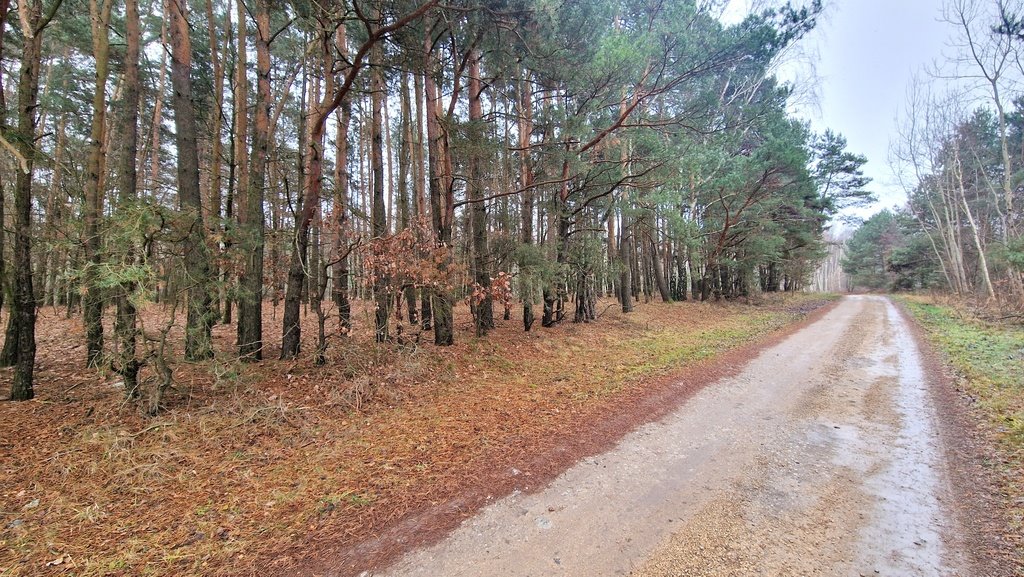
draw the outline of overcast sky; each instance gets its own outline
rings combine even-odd
[[[814,86],[814,102],[799,104],[797,113],[811,121],[813,129],[820,132],[829,127],[847,137],[849,150],[868,157],[865,173],[874,179],[871,189],[878,193],[880,201],[869,213],[903,203],[906,197],[893,179],[887,160],[890,136],[895,133],[896,119],[904,103],[907,88],[915,73],[934,61],[941,59],[947,39],[953,32],[949,25],[940,21],[942,0],[831,0],[815,31],[801,43],[801,56],[791,59],[779,73],[785,79],[794,79],[798,86]],[[730,12],[744,10],[748,2],[744,0],[733,0]],[[816,81],[807,74],[811,66],[812,60]]]

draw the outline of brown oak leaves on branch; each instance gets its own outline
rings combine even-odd
[[[438,291],[453,291],[458,277],[464,274],[465,267],[455,262],[451,247],[436,243],[429,224],[426,220],[419,220],[408,228],[397,233],[373,239],[359,248],[365,273],[362,280],[368,286],[374,286],[377,280],[383,278],[386,282],[387,289],[391,294],[409,287],[428,288]]]

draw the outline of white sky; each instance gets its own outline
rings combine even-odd
[[[812,101],[798,105],[796,114],[810,120],[814,130],[821,133],[827,127],[847,137],[849,150],[867,156],[864,173],[874,179],[870,189],[877,193],[879,201],[871,210],[858,214],[864,216],[905,202],[905,195],[895,182],[887,161],[890,136],[895,134],[896,119],[905,101],[906,92],[914,74],[941,58],[953,28],[940,21],[942,0],[826,0],[826,10],[817,27],[798,47],[801,54],[786,63],[778,75],[784,79],[796,79],[798,88],[811,87],[815,97]],[[750,0],[731,0],[728,13],[744,11]]]

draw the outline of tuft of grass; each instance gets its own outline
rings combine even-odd
[[[915,300],[905,300],[906,304],[913,315],[926,329],[929,339],[940,348],[960,376],[968,393],[977,400],[977,404],[986,414],[1000,441],[1012,453],[1024,450],[1024,327],[995,325],[967,316],[953,308]]]

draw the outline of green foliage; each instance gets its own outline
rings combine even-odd
[[[931,243],[915,222],[903,213],[884,210],[865,221],[847,242],[842,267],[847,274],[851,275],[853,287],[874,290],[909,290],[939,286],[943,281]]]
[[[891,211],[883,210],[864,222],[846,243],[846,252],[842,261],[843,270],[852,278],[852,286],[870,289],[884,289],[893,288],[893,279],[890,264],[892,252],[902,240],[896,217]]]
[[[846,138],[827,129],[823,134],[815,138],[813,145],[814,160],[813,175],[824,203],[823,209],[830,215],[843,208],[866,205],[876,200],[873,194],[865,189],[872,179],[863,175],[862,167],[867,161],[866,157],[846,151]]]
[[[1005,258],[1012,266],[1018,270],[1024,270],[1024,239],[1020,238],[1017,238],[1008,243],[1006,246]]]
[[[519,296],[523,301],[535,304],[540,302],[541,292],[544,287],[554,285],[563,275],[563,269],[552,261],[545,247],[532,244],[520,244],[513,253],[511,259],[516,271],[515,283]]]

